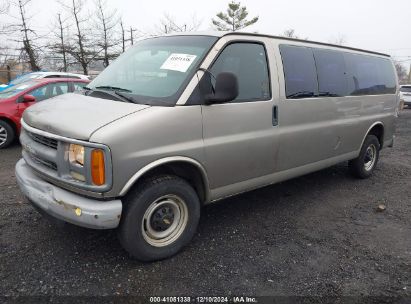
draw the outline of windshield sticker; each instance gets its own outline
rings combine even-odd
[[[182,72],[186,72],[193,62],[197,56],[196,55],[184,54],[172,53],[166,60],[160,68],[161,69],[178,71]]]

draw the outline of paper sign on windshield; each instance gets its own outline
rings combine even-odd
[[[186,72],[193,62],[197,56],[196,55],[184,54],[172,53],[163,64],[160,68],[161,69],[171,70],[183,72]]]

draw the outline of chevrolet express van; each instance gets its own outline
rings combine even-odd
[[[134,257],[143,261],[152,261],[172,256],[188,243],[195,233],[200,217],[201,206],[237,194],[299,176],[346,161],[354,175],[360,178],[370,177],[376,167],[381,149],[393,144],[396,107],[398,100],[398,84],[393,64],[389,56],[373,52],[321,43],[254,34],[217,32],[181,34],[147,39],[137,43],[108,67],[80,93],[59,96],[31,107],[23,114],[21,138],[23,159],[16,164],[16,177],[22,192],[36,208],[56,218],[76,225],[97,229],[117,229],[121,245]]]

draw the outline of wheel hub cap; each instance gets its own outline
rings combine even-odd
[[[374,165],[376,160],[377,150],[375,146],[376,145],[370,145],[367,149],[365,154],[364,161],[364,169],[368,171],[372,169]]]
[[[188,222],[188,209],[184,200],[178,196],[169,194],[161,197],[152,203],[147,209],[144,215],[142,223],[142,233],[145,240],[151,245],[157,247],[161,247],[169,245],[178,239],[184,231]]]
[[[4,127],[0,126],[0,145],[4,144],[6,142],[7,138],[7,131]]]
[[[159,231],[159,232],[167,230],[172,224],[174,220],[174,213],[171,207],[167,206],[166,207],[158,208],[155,210],[153,215],[151,219],[151,225],[155,231]]]

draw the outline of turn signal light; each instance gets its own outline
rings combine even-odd
[[[91,153],[91,172],[92,180],[94,184],[100,186],[104,184],[105,184],[105,167],[104,154],[103,150],[99,149],[94,149]]]

